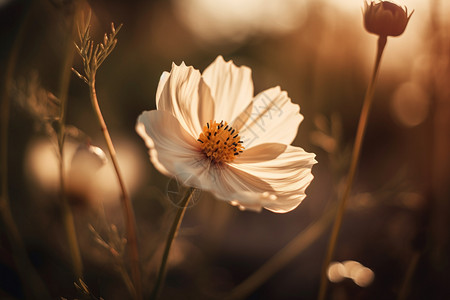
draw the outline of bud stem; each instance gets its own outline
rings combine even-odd
[[[333,226],[325,259],[323,264],[318,299],[321,300],[325,299],[328,281],[327,278],[327,270],[332,258],[336,244],[343,217],[345,211],[346,203],[349,197],[359,160],[369,114],[373,100],[374,88],[379,70],[381,59],[387,40],[387,36],[379,36],[376,58],[372,77],[366,92],[359,121],[354,145],[348,174],[345,189],[342,197],[340,200],[338,209]]]

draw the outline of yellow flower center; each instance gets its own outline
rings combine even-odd
[[[198,141],[201,145],[203,153],[213,162],[217,163],[233,161],[239,154],[243,152],[244,148],[241,143],[244,143],[240,140],[239,133],[225,122],[221,121],[219,124],[215,121],[209,121],[203,128],[203,132],[199,136]]]

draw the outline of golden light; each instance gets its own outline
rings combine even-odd
[[[374,272],[370,269],[364,266],[360,263],[356,261],[350,260],[342,262],[332,262],[329,266],[327,271],[328,279],[332,282],[339,282],[347,278],[352,279],[358,286],[365,287],[369,285],[373,282],[374,278]]]
[[[57,145],[52,143],[48,139],[42,138],[38,138],[32,140],[27,148],[24,164],[25,174],[30,181],[40,187],[46,192],[55,191],[59,188],[59,165],[57,156],[58,154]],[[64,162],[64,166],[66,170],[69,168],[71,159],[76,150],[76,144],[66,141],[64,149],[65,153]]]
[[[369,285],[373,282],[374,276],[374,274],[372,270],[366,267],[361,267],[355,270],[354,270],[352,278],[353,280],[358,286],[365,287]]]
[[[391,104],[391,108],[392,112],[398,121],[403,125],[409,127],[414,127],[424,122],[428,115],[429,109],[429,99],[426,92],[418,85],[412,82],[408,82],[399,86],[394,93]]]
[[[342,263],[338,262],[332,262],[329,267],[327,273],[328,277],[331,282],[339,282],[345,279],[346,277],[346,271],[345,267]]]
[[[299,26],[304,22],[306,15],[306,5],[304,1],[290,0],[281,1],[275,0],[218,0],[214,1],[206,0],[174,0],[175,12],[183,23],[196,35],[202,40],[210,42],[239,42],[245,39],[249,36],[260,33],[280,33],[288,31]]]
[[[142,162],[138,160],[136,153],[138,152],[136,145],[125,139],[118,138],[115,143],[117,155],[122,174],[125,180],[128,190],[132,193],[142,181],[143,166]],[[96,171],[96,176],[95,187],[94,193],[97,194],[95,197],[102,200],[103,203],[118,203],[120,194],[120,189],[118,183],[117,176],[111,163]]]
[[[119,203],[120,191],[115,173],[112,165],[107,164],[107,160],[106,155],[101,148],[90,145],[80,144],[70,141],[66,141],[64,149],[64,165],[67,181],[66,186],[69,193],[80,193],[85,197],[95,199],[100,199],[104,203]],[[27,149],[24,167],[27,178],[45,193],[58,193],[60,186],[59,167],[59,163],[57,151],[57,145],[51,143],[48,139],[40,138],[32,141]],[[142,164],[140,164],[135,154],[137,150],[135,145],[123,139],[118,141],[116,147],[120,164],[130,192],[134,191],[141,181],[142,176]]]

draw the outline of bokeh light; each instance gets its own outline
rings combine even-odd
[[[176,14],[197,36],[201,40],[213,43],[235,43],[240,42],[252,36],[260,34],[268,35],[284,33],[301,25],[306,17],[306,2],[294,0],[281,1],[265,0],[218,0],[214,1],[202,0],[176,0],[174,4]]]
[[[346,278],[352,279],[355,284],[361,287],[367,287],[373,282],[374,278],[374,272],[370,269],[364,266],[360,263],[356,261],[350,260],[342,262],[333,262],[329,265],[327,274],[330,281],[335,283],[340,282]]]
[[[111,204],[117,205],[119,202],[120,190],[116,183],[117,178],[112,166],[106,165],[108,161],[106,155],[101,148],[95,146],[75,143],[69,141],[65,143],[64,169],[65,168],[68,192],[89,201],[93,199],[102,199],[101,202],[106,205]],[[24,164],[25,173],[30,181],[38,188],[45,192],[55,195],[58,193],[60,185],[59,168],[57,146],[47,138],[39,138],[30,142],[26,154],[26,158]],[[122,163],[124,176],[131,192],[134,192],[136,188],[142,181],[142,165],[136,160],[135,151],[135,147],[124,139],[117,143],[119,161]]]
[[[427,93],[417,84],[410,81],[399,86],[394,93],[392,97],[391,108],[394,115],[401,124],[409,127],[413,127],[418,125],[425,121],[428,115],[430,103]]]

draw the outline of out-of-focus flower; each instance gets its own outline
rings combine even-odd
[[[413,12],[408,15],[407,7],[403,7],[388,1],[370,1],[370,3],[366,1],[365,3],[364,18],[364,26],[368,32],[382,36],[398,36],[403,33]]]
[[[266,90],[254,97],[251,70],[246,66],[236,67],[232,61],[226,62],[220,55],[202,74],[192,67],[188,67],[183,63],[179,66],[173,64],[171,72],[163,72],[156,93],[157,110],[142,112],[137,121],[136,130],[146,143],[152,162],[159,171],[168,176],[175,176],[186,185],[209,191],[217,197],[243,209],[259,210],[263,207],[274,212],[287,212],[297,207],[306,196],[305,191],[313,178],[311,168],[316,163],[314,154],[305,152],[302,148],[291,146],[303,117],[299,112],[299,106],[292,103],[286,92],[277,87]]]
[[[117,184],[110,184],[116,180],[114,169],[105,166],[107,158],[102,149],[88,143],[85,139],[76,139],[71,135],[67,135],[64,145],[64,165],[66,181],[66,192],[69,202],[73,205],[82,208],[92,205],[97,207],[99,198],[102,203],[105,207],[119,205],[119,188]],[[57,147],[54,142],[46,138],[32,139],[26,150],[26,156],[24,163],[28,182],[36,186],[37,194],[42,193],[46,195],[57,195],[60,189],[59,166]],[[118,138],[117,151],[121,154],[118,158],[123,167],[122,171],[127,181],[127,185],[131,193],[135,192],[141,183],[142,173],[142,165],[137,159],[135,145],[126,139]],[[43,196],[39,198],[48,200],[52,198]]]

